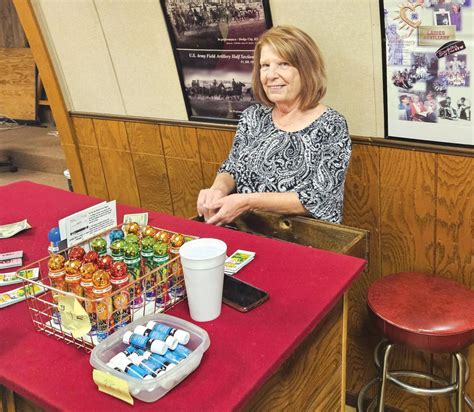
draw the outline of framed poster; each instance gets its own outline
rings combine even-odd
[[[259,36],[272,24],[267,0],[161,0],[161,3],[173,48],[189,120],[211,122],[236,123],[244,109],[255,103],[252,88],[253,50]]]
[[[385,136],[390,137],[470,146],[474,145],[474,132],[471,111],[474,87],[472,78],[474,21],[472,0],[380,0],[380,6],[382,23],[384,76]]]

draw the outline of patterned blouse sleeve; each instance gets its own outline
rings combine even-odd
[[[248,109],[243,112],[241,117],[238,123],[236,132],[230,152],[227,159],[224,161],[216,173],[218,174],[226,172],[230,174],[236,182],[238,179],[238,170],[237,163],[240,153],[240,149],[246,145],[247,143],[248,123],[247,119],[251,112]]]
[[[343,212],[344,182],[351,154],[351,142],[346,122],[344,118],[336,112],[333,116],[318,133],[323,133],[322,139],[317,139],[320,143],[313,146],[307,177],[295,189],[301,203],[308,211],[315,218],[335,223],[341,223]]]

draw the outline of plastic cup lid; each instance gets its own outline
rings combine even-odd
[[[210,238],[202,238],[198,239],[195,239],[185,243],[180,249],[180,254],[182,258],[198,261],[203,260],[209,260],[226,253],[227,247],[226,243],[218,239]]]

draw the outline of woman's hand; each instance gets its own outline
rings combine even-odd
[[[225,196],[225,194],[222,190],[210,188],[201,190],[198,196],[197,203],[197,207],[198,215],[204,217],[205,221],[207,221],[218,212],[218,208],[215,208],[214,205],[217,201]]]
[[[245,212],[249,209],[248,194],[233,194],[220,198],[213,202],[211,206],[213,210],[219,210],[212,217],[207,220],[207,223],[212,224],[219,226],[232,222],[235,219],[241,214]]]

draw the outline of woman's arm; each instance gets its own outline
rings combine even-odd
[[[200,191],[197,201],[197,211],[199,216],[204,216],[206,221],[217,212],[217,209],[213,206],[214,202],[232,193],[236,188],[236,180],[239,174],[238,169],[236,164],[238,160],[240,151],[239,148],[247,144],[248,132],[247,119],[252,107],[244,111],[237,127],[236,134],[234,138],[231,150],[227,159],[223,162],[218,171],[215,179],[211,187]]]
[[[200,191],[197,201],[197,211],[199,216],[203,216],[206,221],[217,212],[215,205],[214,207],[215,202],[233,192],[235,188],[235,182],[232,176],[228,173],[224,172],[217,175],[211,187]]]
[[[275,193],[267,193],[254,193],[232,194],[215,200],[210,207],[215,210],[218,210],[207,222],[211,224],[221,225],[231,222],[241,214],[249,210],[259,210],[285,214],[309,215],[308,211],[304,208],[295,192]]]

